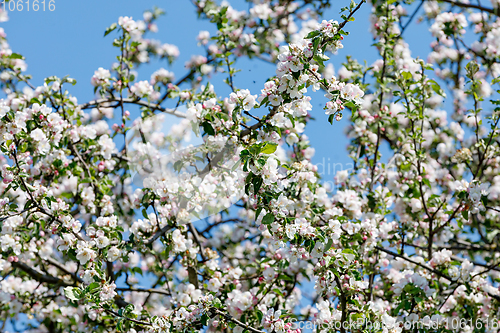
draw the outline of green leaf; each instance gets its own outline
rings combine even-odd
[[[281,296],[285,296],[284,295],[279,289],[275,288],[274,290],[273,288],[273,292],[274,292],[279,295]]]
[[[487,234],[486,233],[486,237],[489,242],[492,242],[495,237],[497,236],[500,231],[500,230],[496,229],[491,232]]]
[[[139,267],[133,267],[132,270],[132,272],[136,273],[140,275],[143,275],[143,272],[141,268]]]
[[[315,38],[313,41],[313,55],[315,55],[319,46],[320,42],[321,42],[321,38]]]
[[[327,243],[324,248],[325,253],[327,251],[328,251],[333,244],[333,240],[332,239],[328,239]]]
[[[303,39],[311,39],[321,34],[321,32],[317,30],[313,31],[312,31]]]
[[[241,157],[233,166],[231,169],[231,172],[233,172],[241,165],[242,161]]]
[[[76,251],[73,249],[71,249],[67,251],[67,253],[70,259],[74,261],[78,261],[78,259],[76,257]],[[43,230],[43,225],[42,228]]]
[[[67,298],[73,301],[78,301],[81,297],[78,296],[81,294],[74,291],[78,289],[79,288],[67,286],[69,287],[64,288],[64,293]]]
[[[265,154],[270,154],[274,153],[277,149],[278,144],[274,143],[267,142],[262,149],[261,152]]]
[[[269,224],[273,223],[275,218],[273,214],[271,213],[269,213],[265,215],[262,221],[263,224]]]
[[[112,25],[107,28],[104,34],[104,36],[106,36],[117,28],[117,24],[115,23],[112,24]]]
[[[259,191],[262,185],[263,181],[262,177],[258,176],[257,176],[253,178],[253,182],[252,182],[254,186],[254,192],[256,195]]]
[[[443,97],[445,97],[445,95],[443,91],[437,82],[431,79],[426,82],[429,83],[430,83],[432,88],[435,93]]]
[[[205,132],[206,133],[209,135],[213,136],[215,135],[215,131],[210,123],[206,122],[205,121],[202,125]]]
[[[179,172],[182,169],[183,163],[182,161],[177,161],[173,164],[175,165],[173,166],[175,171]]]
[[[479,70],[479,65],[473,60],[466,65],[466,75],[469,79],[473,80],[475,75]]]
[[[404,79],[404,80],[408,80],[408,81],[412,79],[412,74],[406,71],[402,71],[404,72],[401,72],[401,74]]]
[[[25,58],[21,55],[16,53],[12,53],[9,57],[11,59],[23,59]]]
[[[334,115],[335,114],[330,114],[328,120],[329,123],[333,125]]]
[[[213,305],[217,308],[219,309],[222,308],[222,304],[220,300],[221,299],[215,298],[213,301]]]
[[[123,331],[123,325],[124,319],[119,319],[117,325],[117,330],[119,331]]]
[[[30,100],[30,104],[32,104],[36,103],[40,105],[42,104],[37,98],[33,98]]]
[[[258,309],[256,313],[257,315],[258,320],[259,324],[261,322],[263,317],[263,313],[259,310]]]
[[[269,99],[267,95],[262,101],[259,106],[260,107],[266,104],[267,102],[268,104]]]
[[[97,282],[93,282],[86,288],[90,291],[88,292],[92,292],[94,291],[100,287],[100,284]]]
[[[262,207],[258,207],[255,214],[255,219],[257,219],[261,212],[263,208]]]
[[[208,322],[208,321],[210,318],[207,314],[203,314],[205,315],[202,315],[201,320],[201,324],[202,322],[203,326],[207,326]]]
[[[280,274],[278,278],[280,280],[290,281],[293,282],[294,280],[293,278],[289,276],[284,274]]]

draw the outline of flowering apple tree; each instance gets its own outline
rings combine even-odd
[[[83,104],[71,92],[74,78],[47,77],[42,86],[35,86],[22,56],[9,48],[4,30],[0,27],[0,85],[4,93],[0,103],[0,258],[0,329],[21,323],[28,332],[304,332],[498,332],[500,313],[500,253],[497,247],[500,237],[500,100],[496,89],[500,80],[500,2],[445,0],[435,1],[389,0],[353,1],[343,8],[334,0],[253,0],[246,11],[237,11],[227,1],[193,0],[195,11],[216,26],[215,35],[201,30],[197,40],[207,54],[192,56],[181,75],[160,67],[149,79],[138,74],[137,68],[157,57],[171,64],[180,55],[177,47],[150,38],[162,13],[158,8],[144,13],[142,21],[122,16],[104,32],[116,49],[117,61],[111,68],[98,68],[90,79],[96,98]],[[313,117],[337,127],[348,121],[349,154],[355,168],[337,172],[335,192],[322,183],[317,168],[311,161],[315,151],[303,131]],[[335,77],[328,57],[345,57],[342,43],[361,8],[371,8],[370,25],[379,58],[370,65],[348,56]],[[258,93],[238,86],[235,77],[240,56],[271,63],[276,69]],[[426,59],[413,58],[405,30],[419,19],[432,37],[431,52]],[[309,94],[318,90],[326,97],[323,110],[313,109]],[[221,97],[209,80],[222,80],[232,92]],[[339,18],[322,17],[328,7],[339,6]],[[200,145],[184,144],[190,135],[200,138]],[[179,120],[167,129],[161,127],[167,117]],[[0,21],[8,20],[5,12],[0,12]],[[120,119],[110,127],[110,118]]]

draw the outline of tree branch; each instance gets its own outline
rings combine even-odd
[[[484,11],[497,16],[500,16],[500,13],[498,9],[494,9],[488,8],[473,4],[460,2],[455,1],[451,0],[437,0],[440,2],[445,2],[453,5],[458,7],[467,8],[477,9],[483,11]],[[428,1],[433,1],[431,0],[425,0]]]

